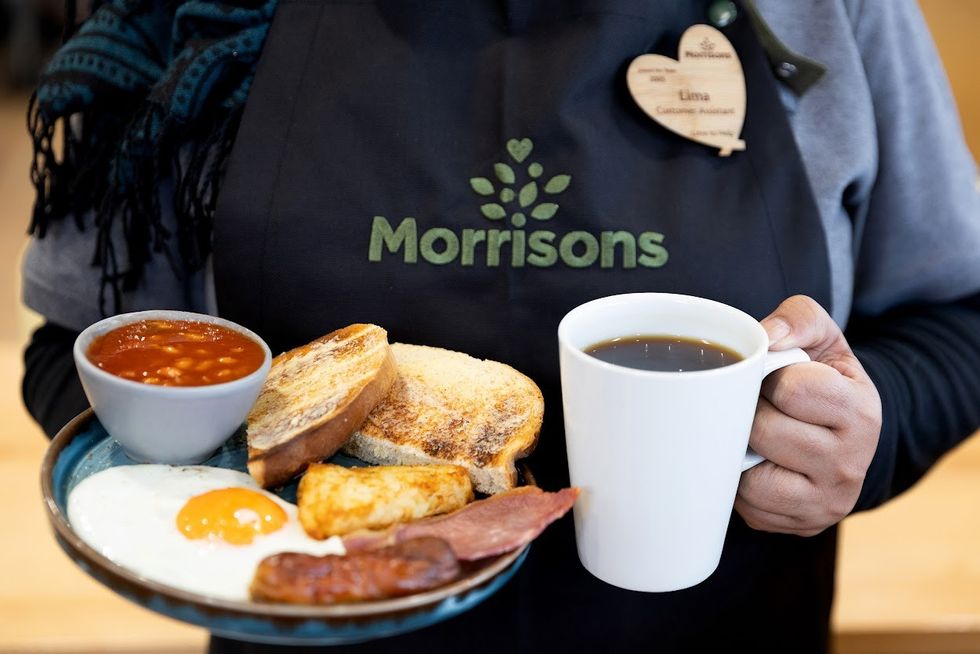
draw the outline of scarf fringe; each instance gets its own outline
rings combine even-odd
[[[30,176],[36,192],[36,200],[28,233],[42,238],[51,224],[64,216],[72,214],[79,228],[83,229],[85,214],[99,206],[110,185],[104,171],[108,170],[113,156],[112,144],[119,142],[125,126],[115,113],[88,109],[65,116],[49,117],[42,109],[35,93],[31,97],[28,108],[28,130],[33,142],[34,154],[31,165]],[[60,130],[61,136],[60,152],[56,151],[55,142]],[[126,109],[122,108],[119,112],[125,115]]]
[[[178,3],[143,0],[92,0],[92,14],[50,63],[29,105],[28,126],[35,150],[30,172],[37,196],[28,233],[42,239],[53,224],[71,215],[79,230],[95,225],[93,265],[101,269],[100,311],[105,315],[122,311],[124,293],[136,289],[151,258],[162,256],[179,280],[204,267],[211,250],[212,228],[220,186],[258,58],[277,0],[190,0]],[[67,3],[66,37],[75,30],[76,3]],[[161,197],[161,183],[173,182],[171,198]]]
[[[168,120],[163,107],[152,105],[145,113],[136,119],[129,131],[128,147],[119,161],[114,162],[112,175],[116,180],[116,188],[131,189],[125,193],[107,195],[96,217],[99,235],[96,263],[102,267],[102,291],[100,295],[100,310],[106,311],[106,289],[111,290],[113,312],[120,312],[122,292],[133,290],[141,278],[146,265],[154,255],[163,256],[178,280],[203,268],[211,251],[212,231],[219,189],[242,112],[240,107],[228,112],[204,134],[193,134]],[[176,226],[176,239],[164,221],[159,180],[173,179],[171,202]],[[128,257],[127,268],[121,268],[112,238],[115,220],[119,220]]]
[[[153,255],[163,256],[179,280],[203,268],[211,249],[212,228],[219,188],[242,113],[241,106],[227,112],[202,135],[191,134],[169,121],[163,107],[150,103],[126,128],[85,112],[48,121],[32,95],[28,113],[28,126],[35,147],[30,176],[37,196],[28,233],[42,239],[53,221],[72,214],[78,229],[86,229],[86,216],[93,211],[97,239],[92,264],[101,268],[99,307],[104,316],[122,311],[122,293],[135,289]],[[159,180],[173,179],[172,205],[176,220],[176,240],[164,221]],[[55,142],[59,129],[63,135],[59,158]],[[110,145],[122,141],[127,145],[116,154]],[[125,258],[120,256],[118,238],[125,246]]]

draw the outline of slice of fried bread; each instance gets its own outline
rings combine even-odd
[[[265,488],[282,485],[313,462],[320,461],[334,454],[390,389],[396,376],[396,368],[385,330],[370,324],[353,324],[275,357],[265,385],[247,418],[248,471]]]
[[[452,463],[466,468],[476,490],[491,495],[513,487],[517,479],[515,460],[529,454],[536,445],[543,417],[544,404],[540,390],[529,378],[507,365],[439,348],[396,343],[391,346],[397,363],[398,376],[389,394],[368,416],[342,448],[346,453],[372,463],[387,464]]]
[[[381,529],[400,522],[407,522],[433,515],[450,512],[462,507],[473,499],[473,491],[469,475],[463,467],[453,465],[383,466],[347,468],[332,464],[312,464],[299,482],[297,497],[299,519],[308,535],[322,539],[363,529]]]

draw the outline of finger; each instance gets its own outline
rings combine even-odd
[[[844,409],[852,403],[856,394],[853,382],[832,367],[816,362],[796,364],[772,373],[763,380],[761,395],[781,412],[799,421],[834,428],[845,427],[850,415]]]
[[[734,508],[748,525],[754,529],[772,531],[785,531],[797,529],[801,524],[798,518],[791,516],[769,512],[754,506],[740,497],[736,497]]]
[[[814,505],[818,499],[818,491],[815,486],[805,475],[782,467],[769,460],[742,474],[736,496],[754,507],[771,513],[789,516],[804,516],[807,512],[807,508]]]
[[[831,461],[838,440],[834,433],[825,427],[800,421],[788,415],[774,406],[767,398],[761,397],[758,404],[750,438],[750,445],[758,453],[771,462],[781,467],[804,475],[811,478],[824,473],[827,463]]]
[[[840,329],[825,310],[815,301],[807,296],[797,295],[784,300],[772,313],[761,321],[769,336],[771,350],[782,350],[798,347],[803,348],[813,360],[821,361],[826,357],[836,357],[844,354],[852,355]]]
[[[813,525],[794,518],[766,512],[751,506],[739,500],[736,500],[735,509],[750,528],[760,531],[793,535],[805,537],[814,536],[827,528]]]

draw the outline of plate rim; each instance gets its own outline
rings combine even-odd
[[[485,584],[507,570],[520,559],[530,544],[498,556],[484,567],[450,584],[432,590],[396,598],[365,602],[325,605],[286,604],[233,600],[212,597],[184,590],[146,578],[104,556],[74,532],[66,516],[55,501],[53,473],[61,452],[96,416],[89,407],[66,424],[53,438],[44,455],[41,468],[41,483],[42,497],[48,519],[58,538],[88,563],[94,565],[144,591],[150,591],[170,601],[193,605],[209,611],[225,611],[252,618],[284,620],[382,618],[423,609],[464,594]]]

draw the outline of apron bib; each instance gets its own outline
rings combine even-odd
[[[791,294],[806,293],[829,308],[830,280],[824,237],[811,191],[765,55],[744,15],[723,30],[741,57],[747,86],[746,151],[724,158],[655,124],[636,106],[626,89],[625,70],[633,58],[649,51],[676,58],[678,38],[689,25],[705,21],[708,2],[383,2],[282,0],[267,40],[225,180],[215,227],[214,259],[217,300],[222,314],[262,334],[276,351],[291,348],[351,322],[373,322],[389,330],[389,340],[439,346],[510,364],[539,383],[546,400],[545,425],[530,464],[542,486],[552,490],[568,484],[558,380],[556,325],[568,309],[596,297],[624,292],[665,291],[703,296],[729,303],[760,319]],[[698,650],[722,635],[729,650],[782,641],[798,651],[824,646],[833,582],[834,530],[810,539],[755,533],[734,516],[718,572],[697,588],[664,595],[617,590],[591,577],[578,563],[570,515],[536,540],[524,569],[505,589],[469,614],[409,636],[367,644],[365,649],[427,646],[443,652],[451,642],[470,652],[542,649],[612,651],[643,646]]]

